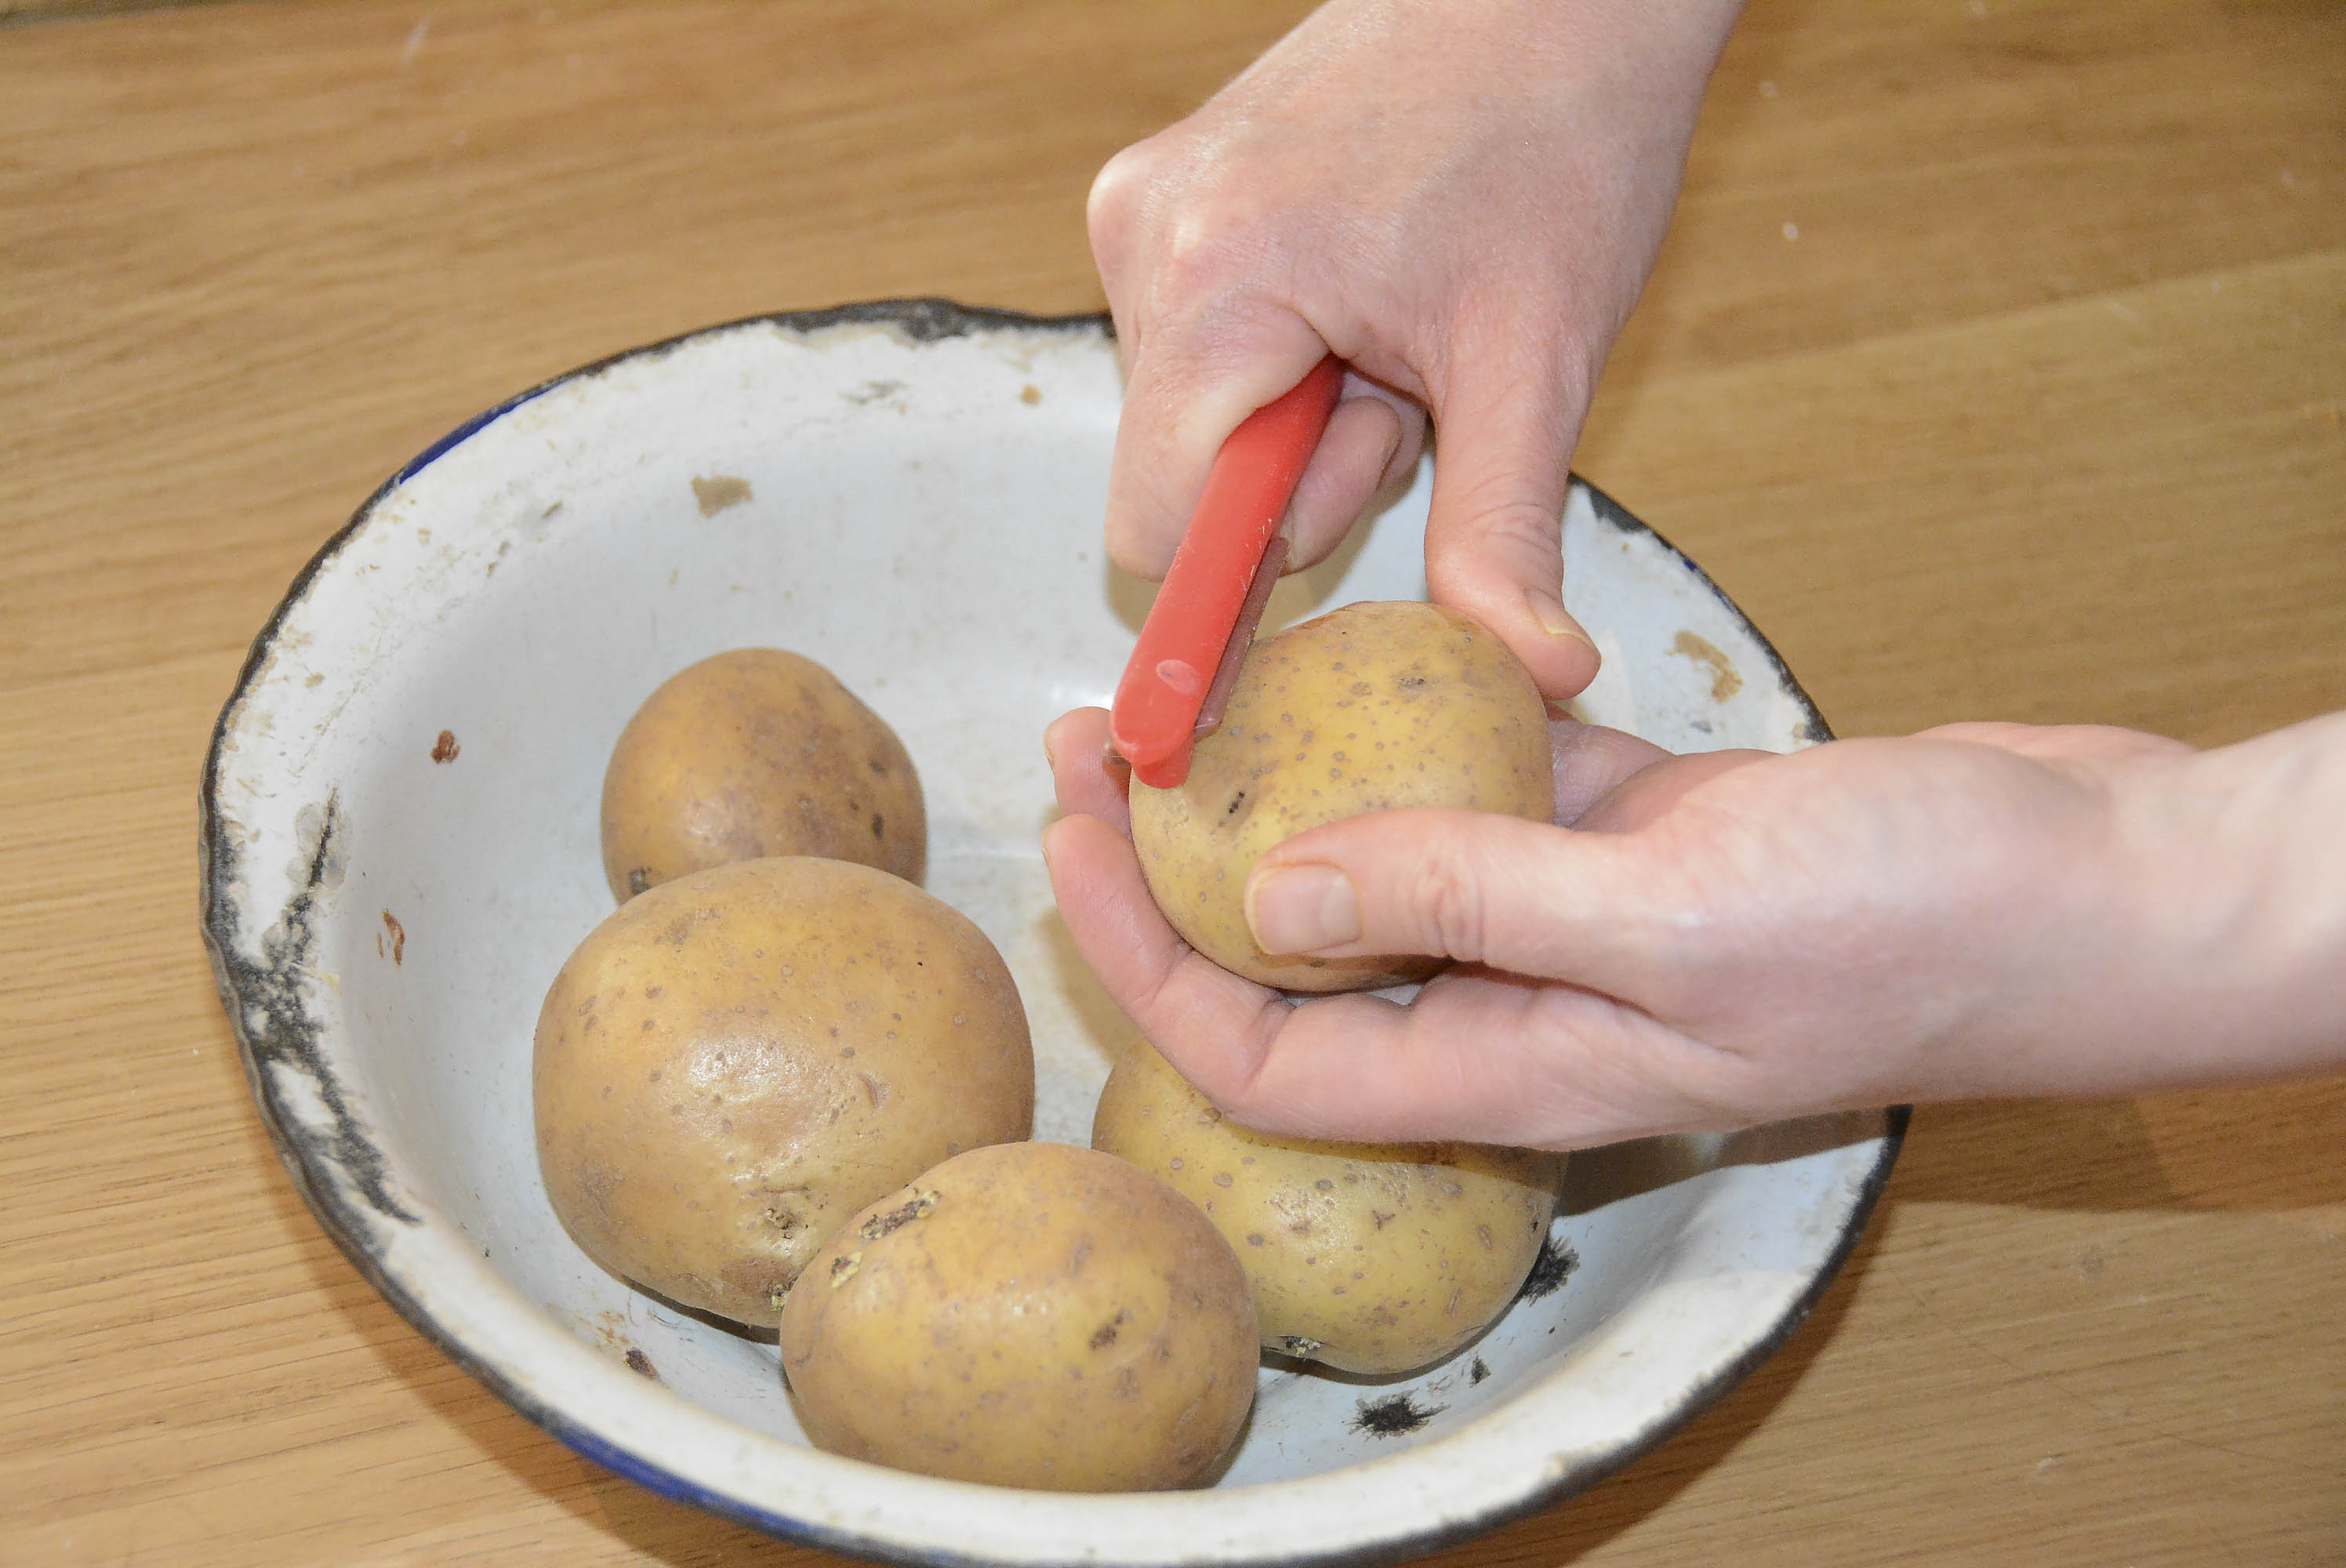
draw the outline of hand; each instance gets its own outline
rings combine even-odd
[[[1652,6],[1638,0],[1465,0],[1445,5],[1333,0],[1188,118],[1117,155],[1093,187],[1091,239],[1127,362],[1127,384],[1109,490],[1107,539],[1115,560],[1142,575],[1162,577],[1223,440],[1247,414],[1289,389],[1331,350],[1355,372],[1291,505],[1290,571],[1312,564],[1339,544],[1376,491],[1414,469],[1430,414],[1442,441],[1425,546],[1431,596],[1493,628],[1555,698],[1577,693],[1596,672],[1596,651],[1560,604],[1559,529],[1571,455],[1598,371],[1649,271],[1671,210],[1702,92],[1739,5],[1731,0]]]
[[[2096,1093],[2320,1067],[2346,1055],[2346,716],[2211,754],[2127,730],[1966,724],[1902,739],[1846,741],[1785,756],[1743,751],[1672,758],[1623,735],[1558,723],[1558,826],[1433,809],[1373,813],[1300,834],[1264,856],[1248,881],[1249,920],[1270,952],[1442,953],[1461,961],[1405,1005],[1365,995],[1290,1003],[1188,951],[1155,910],[1127,839],[1122,781],[1101,759],[1106,715],[1088,709],[1061,718],[1047,739],[1064,811],[1044,843],[1067,929],[1116,1001],[1175,1065],[1239,1121],[1270,1131],[1365,1139],[1458,1138],[1558,1148],[1899,1101],[2036,1093]]]

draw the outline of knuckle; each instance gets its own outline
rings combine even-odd
[[[1170,228],[1152,281],[1152,292],[1161,312],[1186,315],[1199,305],[1224,296],[1234,283],[1234,246],[1231,234],[1211,212],[1192,209],[1177,218]]]
[[[1514,501],[1468,514],[1450,513],[1438,538],[1430,535],[1426,563],[1428,586],[1436,601],[1464,605],[1497,592],[1501,584],[1541,584],[1552,589],[1562,566],[1561,519],[1539,504]]]
[[[1413,874],[1406,904],[1416,925],[1415,934],[1432,952],[1461,961],[1478,961],[1485,955],[1487,937],[1487,900],[1478,861],[1454,831],[1438,830],[1430,837]]]
[[[1110,158],[1094,178],[1086,198],[1086,226],[1096,244],[1106,235],[1121,234],[1139,203],[1141,190],[1147,183],[1150,158],[1145,142],[1127,147]]]
[[[1084,211],[1094,219],[1132,211],[1157,165],[1157,143],[1151,138],[1117,149],[1091,178],[1091,194],[1084,201]]]
[[[1244,1113],[1251,1107],[1259,1069],[1258,1063],[1239,1063],[1219,1053],[1184,1050],[1179,1041],[1162,1036],[1150,1041],[1177,1072],[1220,1114]]]
[[[1168,308],[1209,303],[1239,290],[1258,289],[1264,283],[1268,262],[1279,251],[1278,215],[1268,209],[1260,194],[1216,183],[1209,188],[1183,192],[1178,203],[1168,205],[1157,287]]]
[[[1535,487],[1519,475],[1495,475],[1477,483],[1462,495],[1463,508],[1452,515],[1464,519],[1479,540],[1529,548],[1551,555],[1561,546],[1562,508],[1544,495],[1531,494]]]

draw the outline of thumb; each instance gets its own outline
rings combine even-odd
[[[1427,580],[1432,598],[1469,616],[1496,634],[1527,667],[1545,697],[1556,701],[1576,695],[1595,677],[1600,659],[1594,644],[1560,601],[1562,519],[1569,485],[1570,461],[1595,375],[1531,347],[1515,345],[1479,354],[1462,352],[1435,407],[1436,439],[1432,503],[1425,540]]]
[[[1392,953],[1440,955],[1530,976],[1565,980],[1629,1000],[1645,995],[1686,900],[1677,896],[1680,878],[1636,835],[1582,832],[1492,813],[1420,808],[1363,814],[1299,834],[1264,853],[1248,877],[1243,907],[1257,942],[1268,953],[1341,956]]]

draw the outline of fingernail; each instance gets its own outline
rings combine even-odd
[[[1401,476],[1392,472],[1393,464],[1402,441],[1404,431],[1396,414],[1391,438],[1386,443],[1377,469],[1377,485],[1380,490],[1397,483]]]
[[[1353,885],[1340,869],[1326,864],[1305,863],[1279,868],[1250,879],[1245,899],[1246,916],[1259,947],[1270,953],[1302,953],[1354,941],[1362,935],[1357,896]]]
[[[1589,639],[1572,619],[1558,598],[1541,590],[1526,590],[1525,597],[1531,615],[1551,637],[1566,638],[1593,646]]]

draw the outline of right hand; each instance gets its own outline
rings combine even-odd
[[[1378,489],[1413,469],[1431,418],[1443,443],[1425,543],[1431,596],[1487,626],[1516,653],[1551,699],[1573,696],[1596,674],[1597,653],[1561,605],[1559,532],[1571,455],[1597,374],[1648,273],[1670,215],[1702,92],[1738,9],[1732,0],[1653,5],[1642,0],[1331,0],[1191,117],[1116,156],[1091,191],[1089,231],[1128,372],[1108,500],[1107,546],[1119,565],[1161,578],[1223,441],[1246,415],[1289,389],[1331,351],[1354,372],[1292,505],[1291,570],[1332,551]]]

